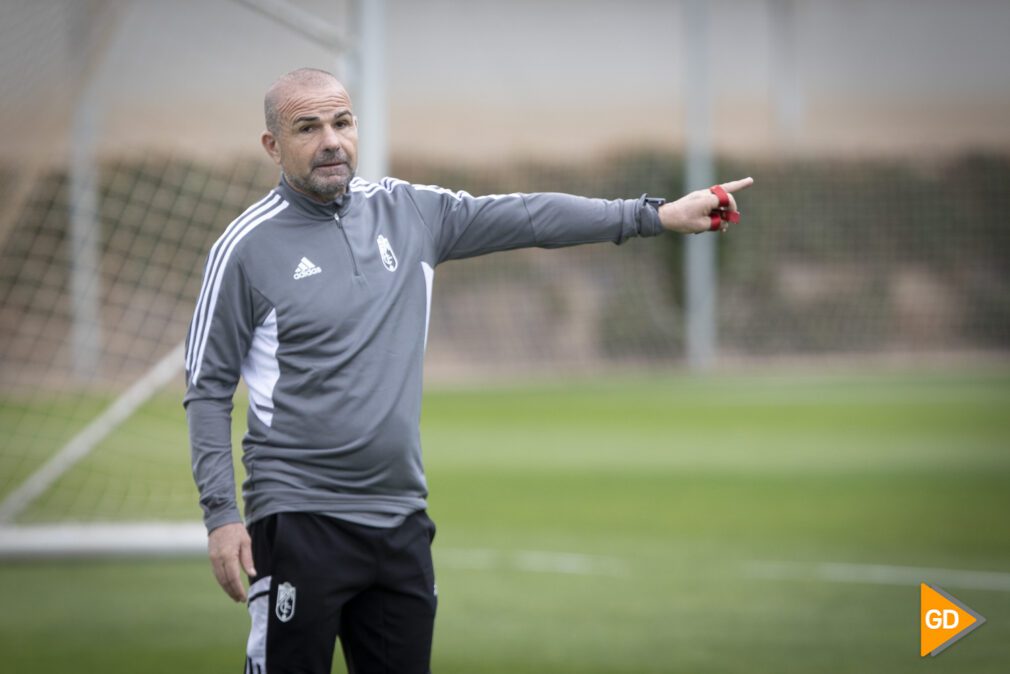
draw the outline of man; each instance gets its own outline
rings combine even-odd
[[[354,177],[357,155],[357,123],[347,91],[330,73],[302,68],[282,77],[266,92],[263,148],[281,168],[281,184],[234,221],[212,248],[187,341],[185,402],[192,446],[192,465],[208,530],[209,554],[216,580],[235,601],[248,600],[252,626],[247,648],[246,672],[329,672],[338,634],[351,672],[428,672],[437,595],[429,545],[436,529],[425,513],[427,490],[421,462],[419,431],[423,362],[434,268],[443,261],[528,246],[554,247],[655,235],[666,229],[684,233],[726,228],[738,218],[732,192],[751,185],[750,178],[686,196],[670,204],[658,199],[603,201],[550,193],[480,197],[386,179],[374,184]],[[243,441],[245,526],[235,504],[229,424],[233,392],[241,376],[249,388],[248,431]],[[251,581],[247,596],[240,576],[244,569]]]

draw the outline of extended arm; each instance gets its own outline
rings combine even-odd
[[[642,199],[624,200],[592,199],[556,193],[515,194],[474,197],[464,192],[453,193],[440,188],[424,186],[409,186],[411,196],[432,234],[436,251],[436,262],[477,256],[497,251],[528,247],[552,248],[598,242],[621,243],[631,237],[656,235],[662,231],[658,213]]]
[[[719,206],[719,198],[707,191],[693,192],[656,210],[642,198],[635,200],[614,200],[592,199],[563,194],[547,193],[495,195],[474,197],[464,192],[453,193],[440,187],[410,186],[412,197],[434,238],[438,262],[475,256],[497,251],[526,247],[550,248],[608,241],[619,244],[632,237],[657,235],[665,230],[688,234],[710,229],[710,212]],[[730,208],[737,210],[731,193],[750,186],[753,181],[747,178],[724,185],[731,201]]]

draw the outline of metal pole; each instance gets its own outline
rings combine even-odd
[[[102,349],[102,329],[100,311],[101,280],[100,271],[100,224],[98,220],[98,200],[97,191],[98,173],[95,151],[98,117],[96,99],[91,93],[94,85],[89,83],[77,106],[72,133],[69,182],[70,260],[71,265],[72,361],[75,376],[82,381],[90,380],[99,372]]]
[[[711,186],[715,181],[711,138],[712,94],[709,68],[710,50],[710,17],[708,3],[704,0],[687,0],[684,4],[684,85],[686,146],[685,161],[685,190],[691,191]],[[709,234],[687,237],[685,249],[686,325],[686,354],[689,367],[696,370],[708,369],[713,364],[717,349],[716,309],[717,281],[715,263],[717,236]]]
[[[769,0],[768,5],[770,31],[771,59],[771,96],[774,108],[776,144],[778,148],[789,150],[794,149],[797,139],[797,133],[801,127],[804,107],[799,75],[799,62],[797,56],[796,7],[795,0]]]
[[[74,376],[81,381],[90,381],[100,372],[102,349],[100,250],[101,233],[98,215],[99,201],[97,192],[98,172],[96,149],[100,118],[100,98],[97,89],[105,53],[95,45],[94,17],[78,6],[70,22],[69,42],[74,53],[83,55],[79,72],[75,72],[79,87],[72,124],[68,168],[68,193],[69,227],[68,250],[70,269],[71,357]]]
[[[287,0],[234,0],[237,2],[291,29],[295,32],[325,48],[330,48],[340,50],[344,48],[342,35],[335,27],[310,12],[302,9],[296,4]]]
[[[358,175],[370,180],[378,180],[388,175],[388,119],[385,62],[386,0],[354,0],[353,23],[356,27],[356,37],[353,57],[348,64],[348,85],[352,90],[359,122],[359,152]]]

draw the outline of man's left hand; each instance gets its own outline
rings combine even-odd
[[[691,192],[675,201],[664,204],[658,211],[661,223],[665,229],[683,234],[704,232],[712,230],[712,219],[709,214],[719,207],[719,198],[708,189]],[[752,177],[721,184],[729,198],[729,210],[737,211],[737,205],[733,194],[749,187],[754,183]],[[730,223],[723,219],[719,230],[726,232]]]

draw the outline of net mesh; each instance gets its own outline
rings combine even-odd
[[[1004,271],[1010,261],[1010,236],[1000,220],[989,215],[1010,208],[1010,160],[971,157],[933,164],[861,161],[749,165],[762,184],[743,200],[746,222],[719,241],[719,317],[720,351],[728,357],[952,352],[1005,351],[1010,335],[1010,284]],[[207,250],[226,224],[275,183],[275,169],[259,160],[233,162],[222,168],[169,156],[102,162],[97,221],[101,224],[99,325],[88,327],[102,334],[98,365],[83,376],[74,361],[66,176],[54,171],[41,175],[0,248],[3,452],[0,456],[1,493],[9,492],[184,337]],[[671,237],[551,251],[523,250],[446,264],[437,271],[428,351],[428,382],[464,377],[485,383],[523,373],[540,377],[635,366],[675,366],[683,360],[682,239]],[[196,517],[195,496],[185,459],[187,440],[177,385],[159,395],[25,512],[23,521]],[[677,156],[608,158],[609,171],[591,174],[570,166],[452,169],[402,162],[394,168],[401,177],[483,193],[536,189],[629,198],[641,192],[676,193],[680,179]],[[730,164],[720,174],[733,176],[740,170]]]

